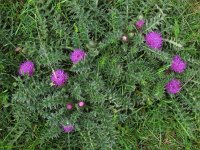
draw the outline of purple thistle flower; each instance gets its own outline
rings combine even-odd
[[[79,49],[75,49],[70,55],[70,59],[73,63],[74,64],[78,63],[80,61],[85,58],[86,54],[83,50]]]
[[[35,67],[33,62],[28,60],[28,61],[23,62],[20,66],[19,71],[18,71],[20,75],[23,75],[28,74],[29,77],[32,76],[35,70]]]
[[[54,71],[51,76],[51,80],[54,85],[57,86],[63,86],[68,79],[68,74],[63,71],[65,70],[59,69],[55,71]]]
[[[66,108],[69,110],[73,109],[73,105],[71,103],[67,103]]]
[[[73,125],[62,125],[63,130],[65,133],[69,133],[73,131],[75,130],[73,129],[75,129]]]
[[[78,103],[79,107],[84,107],[85,106],[85,102],[81,101]]]
[[[140,29],[144,26],[145,22],[144,20],[138,20],[135,24],[136,28],[139,29]]]
[[[172,60],[171,67],[172,70],[177,73],[182,73],[186,68],[187,64],[186,63],[180,56],[176,55],[175,55]]]
[[[157,32],[150,32],[145,35],[145,39],[147,46],[151,48],[156,50],[160,50],[162,47],[163,39],[161,34]]]
[[[181,84],[180,80],[176,79],[173,79],[167,83],[165,87],[166,91],[170,94],[175,94],[179,92],[180,92],[181,88]]]

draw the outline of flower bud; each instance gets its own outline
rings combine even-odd
[[[128,42],[128,37],[125,33],[124,36],[123,34],[121,38],[122,42],[126,42],[124,43]]]
[[[84,107],[85,106],[85,102],[81,101],[78,103],[79,108],[80,107]]]
[[[71,103],[67,103],[66,108],[69,110],[73,109],[73,105]]]

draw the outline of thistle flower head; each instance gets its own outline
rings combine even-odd
[[[141,20],[138,20],[135,24],[135,25],[137,29],[140,29],[144,26],[145,22],[142,18]]]
[[[57,86],[63,86],[68,79],[68,74],[63,71],[65,70],[59,69],[55,71],[54,71],[51,76],[51,80],[54,85]]]
[[[172,70],[177,73],[181,73],[185,71],[184,70],[186,69],[187,64],[186,63],[180,56],[176,55],[175,55],[172,60],[171,67]]]
[[[83,50],[79,49],[75,49],[70,55],[70,59],[74,65],[75,64],[76,64],[80,61],[86,57],[86,54]]]
[[[162,48],[163,39],[161,34],[157,32],[150,32],[145,35],[145,40],[148,47],[152,49],[159,50]]]
[[[75,127],[72,125],[62,125],[63,130],[65,133],[69,133],[74,131]]]
[[[165,87],[166,91],[170,94],[175,94],[179,92],[180,92],[181,88],[181,84],[180,80],[176,79],[173,79],[167,83]]]
[[[28,61],[23,62],[20,66],[19,71],[18,71],[20,75],[25,75],[26,73],[29,77],[32,76],[35,70],[35,67],[33,62],[28,60]]]

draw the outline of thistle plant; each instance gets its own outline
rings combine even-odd
[[[46,2],[30,0],[18,2],[3,1],[3,13],[1,22],[3,31],[1,33],[2,37],[1,41],[4,52],[0,52],[3,64],[8,68],[1,77],[9,78],[11,83],[2,82],[2,89],[6,89],[9,96],[8,108],[1,107],[3,116],[7,123],[0,123],[0,128],[4,129],[0,143],[4,148],[8,146],[19,149],[86,149],[90,150],[101,149],[145,149],[194,149],[198,147],[199,111],[199,105],[197,101],[199,97],[199,65],[198,37],[188,37],[184,29],[193,34],[197,29],[197,24],[193,29],[189,29],[187,24],[178,23],[178,21],[184,22],[190,15],[178,14],[187,8],[188,4],[169,0],[156,2],[152,0],[145,2],[137,0],[133,1],[91,1],[83,0],[63,1],[47,0]],[[8,65],[3,57],[14,62]],[[16,52],[15,48],[20,46],[22,48]],[[142,14],[143,18],[135,19]],[[9,116],[3,113],[10,111]],[[196,22],[194,19],[191,23]]]

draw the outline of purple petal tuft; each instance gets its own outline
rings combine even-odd
[[[163,39],[161,34],[157,32],[149,32],[147,35],[146,33],[145,40],[148,47],[156,50],[160,50],[162,47]]]
[[[75,129],[73,125],[62,125],[63,130],[65,133],[69,133],[74,131],[74,129]]]
[[[187,65],[185,61],[183,60],[182,59],[180,56],[177,55],[173,57],[171,65],[171,68],[174,72],[179,73],[185,72],[183,71],[185,70]]]
[[[51,76],[51,80],[55,86],[63,86],[68,79],[68,74],[63,71],[65,70],[59,69],[55,71],[54,71]]]
[[[20,66],[19,71],[18,71],[20,75],[23,75],[28,74],[29,77],[32,76],[35,70],[35,67],[33,62],[28,60],[28,61],[23,62]]]
[[[165,87],[167,92],[170,94],[175,94],[181,91],[181,84],[180,80],[176,79],[173,79],[167,83]]]
[[[79,62],[80,61],[85,58],[86,54],[83,50],[79,49],[75,49],[70,55],[70,60],[75,64]]]

